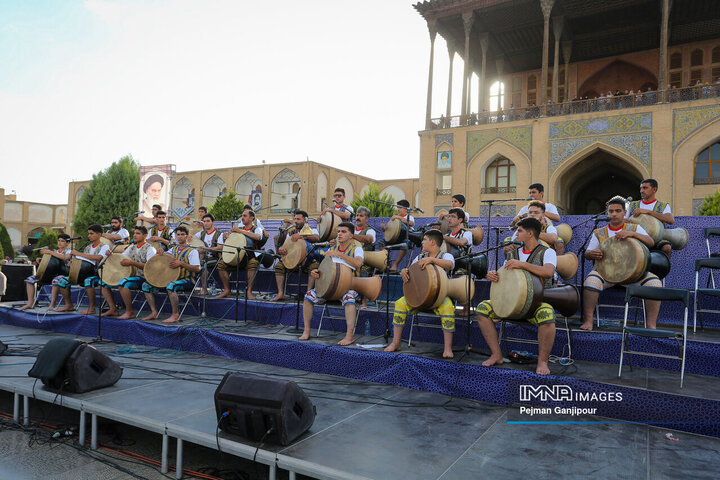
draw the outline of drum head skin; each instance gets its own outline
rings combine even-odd
[[[542,284],[539,279],[525,270],[500,268],[498,271],[499,281],[491,283],[490,298],[493,308],[499,318],[516,319],[526,319],[541,304],[542,294]]]
[[[145,277],[148,282],[155,287],[160,288],[164,288],[170,283],[175,281],[179,278],[180,272],[180,268],[170,268],[169,263],[175,258],[169,255],[161,254],[163,255],[156,255],[150,258],[145,265],[144,272]]]
[[[238,233],[231,233],[224,242],[222,253],[222,259],[227,265],[234,266],[239,262],[242,262],[246,254],[244,250],[239,250],[234,247],[243,247],[247,246],[247,239],[245,235]]]
[[[413,308],[424,310],[435,308],[441,304],[447,296],[447,288],[448,280],[446,272],[441,268],[433,264],[426,265],[425,269],[421,269],[418,263],[413,263],[408,270],[410,281],[403,283],[403,292],[407,303]]]
[[[352,276],[351,269],[339,263],[334,262],[331,257],[325,257],[318,268],[320,276],[315,283],[315,289],[318,296],[328,300],[337,300],[349,290]]]
[[[289,235],[281,246],[286,249],[287,253],[282,260],[285,267],[291,270],[297,267],[300,263],[304,261],[307,255],[307,244],[305,240],[301,238],[294,242]]]
[[[614,284],[628,284],[633,283],[641,279],[647,271],[649,260],[649,250],[643,243],[636,239],[632,238],[628,238],[621,240],[614,237],[606,239],[601,245],[600,249],[603,253],[603,258],[595,262],[595,268],[605,281]]]
[[[121,263],[122,259],[129,258],[121,253],[114,253],[102,261],[102,269],[100,269],[100,274],[101,280],[109,286],[117,286],[122,279],[135,275],[136,271],[135,267],[131,266],[122,266]]]

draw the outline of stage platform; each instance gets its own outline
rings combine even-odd
[[[714,467],[720,460],[720,439],[688,434],[634,422],[623,422],[595,416],[554,416],[527,423],[515,408],[430,392],[421,392],[382,383],[363,381],[253,362],[127,343],[95,342],[96,347],[123,365],[124,375],[116,385],[92,392],[58,396],[25,375],[38,351],[56,333],[0,324],[0,339],[9,345],[11,355],[0,356],[0,388],[17,395],[16,421],[33,418],[33,410],[20,411],[19,404],[34,405],[29,399],[58,404],[79,411],[79,424],[90,427],[92,449],[98,416],[162,434],[164,446],[162,464],[182,466],[183,443],[194,443],[248,459],[257,453],[257,461],[268,465],[271,480],[279,476],[279,470],[323,479],[465,479],[502,474],[513,476],[532,474],[539,478],[585,479],[591,474],[600,478],[635,478],[674,479],[681,473],[699,479],[717,478]],[[312,428],[289,447],[259,445],[220,433],[216,438],[216,419],[213,404],[213,392],[226,370],[290,379],[301,385],[316,406],[318,415]],[[653,370],[635,369],[631,376],[636,389],[650,388],[650,376],[662,383],[677,383],[675,375],[660,379]],[[599,381],[612,375],[607,366],[578,362],[575,378],[580,374]],[[249,325],[225,336],[246,336],[251,332],[258,341],[281,333],[259,331],[267,326]],[[360,353],[358,349],[316,345],[327,353]],[[411,355],[391,355],[398,359],[427,351],[433,357],[434,345],[419,344]],[[481,359],[464,357],[452,362],[462,368],[471,368]],[[183,329],[145,325],[151,328],[163,328],[169,338]],[[694,384],[707,395],[717,382],[713,379],[707,385]],[[4,324],[9,317],[20,320],[5,309],[0,314]],[[90,317],[81,317],[80,322],[93,327]],[[215,328],[234,327],[223,320]],[[338,337],[330,334],[323,341],[333,341]],[[535,375],[512,369],[528,378]],[[18,468],[9,457],[7,466]],[[503,367],[484,370],[511,371]],[[556,376],[554,381],[565,381],[566,377]],[[428,361],[440,361],[418,355]]]

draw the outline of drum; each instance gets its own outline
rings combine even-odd
[[[194,236],[199,232],[200,232],[204,230],[204,225],[202,221],[198,221],[194,220],[188,225],[187,226],[189,231],[189,235]]]
[[[447,285],[447,296],[457,301],[462,304],[467,304],[469,299],[473,298],[475,291],[475,286],[474,281],[470,280],[469,284],[470,288],[470,295],[468,298],[468,275],[464,275],[449,279]]]
[[[439,223],[437,227],[441,232],[444,235],[448,233],[450,229],[448,219],[446,215]]]
[[[307,242],[303,239],[299,239],[296,241],[291,240],[290,236],[287,236],[284,241],[282,247],[286,249],[287,253],[283,256],[282,260],[283,264],[287,269],[291,270],[295,268],[305,260],[308,250]]]
[[[170,268],[169,263],[175,258],[170,255],[156,255],[150,258],[145,265],[144,272],[145,279],[153,286],[159,288],[164,288],[170,283],[178,280],[180,273],[180,268]]]
[[[526,271],[521,269],[508,269],[502,268],[498,271],[499,281],[491,283],[490,298],[495,312],[499,318],[525,320],[532,315],[542,302],[547,302],[563,315],[567,317],[577,312],[580,299],[578,289],[573,285],[564,285],[556,288],[544,289],[542,280]]]
[[[412,232],[408,232],[408,240],[409,240],[417,247],[421,248],[422,244],[422,241],[424,234],[422,231],[410,231]]]
[[[666,228],[662,239],[669,241],[673,250],[680,250],[684,249],[687,245],[689,240],[689,232],[685,228],[678,227],[671,229]]]
[[[603,258],[595,262],[595,268],[605,281],[614,284],[631,284],[643,278],[647,272],[649,261],[649,250],[643,243],[636,239],[632,238],[627,238],[623,240],[618,240],[615,236],[607,239],[601,244],[600,249],[603,253]]]
[[[240,267],[244,267],[247,262],[247,256],[245,250],[236,248],[234,247],[244,247],[248,246],[247,238],[245,235],[238,233],[233,233],[228,236],[227,241],[224,241],[222,252],[222,259],[228,266],[235,266],[240,265]]]
[[[85,261],[79,258],[73,258],[71,261],[68,278],[71,284],[78,285],[82,285],[85,279],[95,275],[96,273],[95,265],[87,261]]]
[[[278,233],[274,238],[274,240],[276,248],[278,248],[282,246],[284,246],[289,231],[292,227],[292,225],[290,225],[284,228],[279,228]]]
[[[478,225],[474,227],[473,227],[471,231],[473,240],[472,239],[473,246],[477,246],[481,244],[483,239],[484,239],[484,232],[483,228],[479,225]]]
[[[104,237],[100,237],[100,243],[107,245],[111,247],[113,246],[113,241],[110,240]]]
[[[470,259],[464,259],[456,260],[455,265],[455,269],[463,269],[469,272],[477,278],[483,278],[486,276],[488,269],[488,259],[485,254],[481,254]]]
[[[136,268],[133,266],[121,266],[121,260],[128,257],[118,252],[117,252],[104,259],[101,263],[101,268],[98,268],[101,280],[109,286],[117,286],[119,282],[124,278],[136,275]]]
[[[388,264],[388,250],[382,250],[378,251],[364,251],[364,264],[374,268],[381,271],[386,271]]]
[[[409,277],[409,281],[403,283],[403,293],[408,304],[413,308],[424,310],[437,308],[444,300],[447,296],[448,288],[448,278],[445,270],[436,265],[432,264],[426,265],[425,269],[421,269],[417,262],[411,265],[408,270]]]
[[[665,278],[669,273],[671,267],[670,260],[664,252],[657,250],[651,250],[650,253],[650,257],[649,262],[648,271],[653,273],[661,279]]]
[[[341,221],[340,217],[330,212],[326,212],[321,215],[318,225],[319,238],[320,242],[328,241],[337,237],[338,226]]]
[[[650,215],[644,214],[637,217],[629,217],[627,221],[634,224],[640,225],[653,240],[656,245],[663,239],[665,229],[663,223]]]
[[[321,277],[316,280],[315,287],[317,295],[327,300],[338,300],[349,290],[354,290],[371,301],[375,301],[379,295],[382,287],[382,280],[379,276],[367,277],[363,278],[359,277],[354,277],[352,270],[348,267],[340,263],[334,262],[331,257],[326,257],[321,263],[318,269]]]
[[[67,267],[65,266],[65,262],[50,254],[44,254],[38,267],[35,276],[38,281],[43,284],[49,284],[55,276],[67,274]]]
[[[574,253],[570,252],[565,254],[557,256],[557,264],[556,271],[564,280],[568,280],[574,277],[577,273],[579,265],[578,256]]]
[[[567,246],[570,242],[572,238],[572,227],[566,223],[561,223],[556,226],[558,236],[564,243]]]
[[[401,243],[407,240],[408,236],[408,227],[406,223],[401,221],[398,219],[393,219],[388,222],[386,226],[385,233],[385,239],[386,245],[391,245]]]

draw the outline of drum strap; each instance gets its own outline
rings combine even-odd
[[[528,257],[526,261],[528,263],[539,266],[543,266],[544,260],[544,253],[548,248],[541,244],[538,244]],[[511,259],[519,260],[519,249],[516,249],[509,252],[507,256]],[[543,280],[544,283],[543,288],[552,288],[553,279],[551,278]]]
[[[602,244],[606,239],[610,238],[608,225],[606,226],[595,230],[594,233],[598,239],[599,243]],[[637,224],[625,223],[624,222],[622,230],[637,231]]]
[[[351,240],[347,248],[343,251],[339,251],[339,244],[332,246],[329,250],[337,251],[348,257],[354,257],[355,249],[358,248],[362,248],[361,244],[355,240]],[[358,276],[359,274],[358,268],[353,271],[353,276]]]
[[[662,213],[667,206],[667,202],[663,202],[658,200],[655,204],[653,211],[657,213]],[[633,211],[640,207],[640,200],[630,202],[629,209],[629,214],[632,215]]]
[[[169,253],[176,259],[182,262],[189,264],[189,259],[190,253],[194,250],[191,248],[180,248],[179,246],[175,246]],[[181,267],[180,270],[179,280],[183,280],[187,279],[194,283],[198,274]]]

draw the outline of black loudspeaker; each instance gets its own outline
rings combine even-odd
[[[227,372],[216,390],[214,398],[219,427],[222,431],[253,441],[265,441],[281,445],[288,445],[311,427],[316,415],[316,409],[306,394],[295,382]]]
[[[0,342],[0,355],[4,354],[5,351],[7,351],[8,347],[1,341]]]
[[[27,300],[27,295],[24,280],[28,277],[34,274],[34,270],[33,265],[27,264],[6,264],[2,266],[2,272],[6,277],[6,288],[5,295],[2,296],[2,301],[10,301]]]
[[[122,374],[122,368],[106,355],[88,344],[71,338],[61,337],[49,340],[39,353],[35,363],[28,373],[30,377],[39,378],[48,388],[58,391],[81,393],[113,385],[119,380]]]

